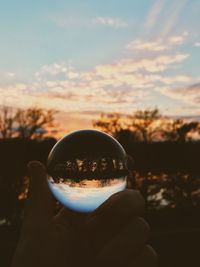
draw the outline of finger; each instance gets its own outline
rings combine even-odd
[[[89,214],[85,213],[76,212],[67,208],[63,207],[59,212],[54,218],[54,221],[58,224],[64,227],[71,227],[82,230],[84,228],[86,219],[87,219],[88,215]]]
[[[118,223],[123,220],[133,216],[134,215],[142,215],[144,212],[145,207],[145,203],[143,198],[139,192],[140,191],[126,189],[128,190],[125,190],[114,194],[106,201],[94,212],[90,215],[88,222],[90,226],[94,225],[99,226],[103,224],[101,223],[107,223],[110,219],[113,223],[117,221],[114,219],[118,219],[117,222]]]
[[[147,245],[146,245],[143,250],[141,254],[127,267],[156,267],[157,265],[157,256],[155,252],[151,246]]]
[[[93,213],[84,213],[76,212],[66,208],[61,209],[61,210],[55,218],[56,222],[69,223],[69,222],[74,225],[78,225],[86,223],[88,228],[95,231],[100,230],[99,227],[101,228],[104,223],[108,227],[110,221],[112,229],[114,227],[113,223],[119,225],[123,222],[128,218],[134,215],[139,215],[143,214],[144,210],[144,201],[142,197],[138,191],[129,190],[125,190],[125,191],[117,193],[112,196]]]
[[[87,237],[84,231],[80,225],[83,225],[82,221],[84,216],[84,214],[76,212],[73,211],[64,207],[59,211],[59,212],[54,218],[54,225],[56,229],[57,236],[59,236],[59,243],[61,243],[63,247],[59,250],[64,250],[63,255],[65,254],[67,250],[69,250],[73,252],[67,259],[67,261],[72,262],[74,265],[77,260],[83,260],[86,256],[89,250],[85,251],[86,248],[88,248]],[[78,251],[79,257],[71,261],[71,256],[73,257],[73,256],[76,251]]]
[[[47,181],[47,176],[45,167],[39,162],[35,161],[33,161],[28,164],[28,169],[30,173],[30,182],[28,196],[25,211],[25,225],[30,227],[31,226],[37,227],[36,226],[44,227],[52,220],[54,211],[54,200],[52,195],[49,189]]]
[[[135,217],[135,218],[131,220],[129,224],[124,227],[121,232],[110,241],[101,251],[97,256],[97,260],[101,266],[125,266],[133,260],[139,253],[143,248],[149,237],[149,227],[147,223],[143,219],[139,217]]]
[[[103,246],[117,233],[123,228],[131,218],[135,216],[143,214],[144,210],[144,201],[142,197],[138,191],[130,190],[127,190],[117,193],[112,196],[101,206],[94,213],[90,215],[86,223],[86,226],[88,230],[88,233],[91,237],[91,241],[94,246],[94,250],[99,250]]]

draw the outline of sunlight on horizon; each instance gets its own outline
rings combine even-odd
[[[59,111],[56,118],[59,124],[59,135],[75,130],[86,128],[92,128],[92,121],[102,112],[119,112],[123,114],[131,114],[134,110],[152,107],[158,107],[163,115],[176,116],[190,116],[199,118],[200,86],[199,63],[200,55],[200,35],[198,27],[200,2],[186,0],[182,1],[176,0],[169,3],[165,0],[142,2],[126,0],[117,3],[102,1],[98,3],[90,0],[88,6],[80,1],[57,2],[53,3],[46,0],[42,2],[37,1],[24,4],[24,9],[19,7],[17,1],[13,1],[11,10],[11,4],[5,2],[0,12],[0,19],[1,25],[7,25],[0,27],[2,39],[0,46],[0,81],[1,105],[26,108],[34,105]],[[28,16],[30,10],[32,15]]]

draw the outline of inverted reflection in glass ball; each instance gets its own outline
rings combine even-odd
[[[54,196],[65,206],[73,210],[80,212],[90,212],[94,210],[99,206],[113,194],[120,191],[124,190],[126,186],[127,167],[126,160],[126,155],[124,150],[120,144],[112,137],[104,133],[93,130],[82,130],[70,134],[66,136],[57,143],[52,150],[49,155],[47,167],[49,175],[48,182],[50,188]]]
[[[94,210],[99,206],[113,194],[120,191],[124,190],[126,186],[126,178],[125,177],[118,179],[109,179],[104,181],[98,180],[83,180],[78,183],[73,181],[69,179],[64,182],[56,183],[51,179],[49,179],[49,185],[51,190],[56,198],[65,206],[73,210],[81,212],[90,212]]]

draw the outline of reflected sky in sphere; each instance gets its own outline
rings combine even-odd
[[[126,151],[125,151],[118,141],[108,134],[99,131],[88,129],[73,132],[65,136],[60,140],[56,144],[52,149],[49,154],[47,162],[48,178],[48,184],[53,194],[60,203],[74,211],[83,212],[92,212],[112,195],[125,189],[126,185],[126,178],[128,174]]]
[[[82,212],[92,212],[98,207],[112,195],[116,193],[125,189],[126,185],[126,177],[108,179],[100,180],[90,180],[85,179],[76,183],[75,180],[66,179],[62,182],[57,183],[49,176],[48,183],[50,188],[53,194],[64,206],[69,208],[75,211]]]

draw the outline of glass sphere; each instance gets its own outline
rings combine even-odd
[[[128,173],[126,155],[124,150],[120,144],[111,136],[102,132],[94,130],[82,130],[71,133],[63,138],[54,146],[49,155],[47,163],[48,177],[48,183],[51,191],[58,201],[65,206],[75,211],[82,212],[92,212],[113,194],[120,191],[124,190],[126,186],[126,178]]]

